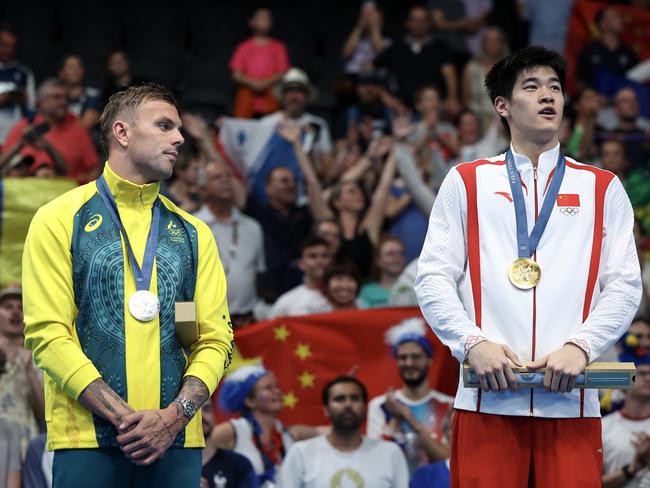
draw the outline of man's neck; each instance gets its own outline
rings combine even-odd
[[[551,149],[557,145],[558,141],[557,135],[553,136],[553,138],[547,141],[536,141],[522,137],[515,137],[513,133],[512,143],[514,150],[519,154],[521,154],[529,158],[534,168],[537,168],[539,157],[541,154]]]
[[[258,43],[263,43],[261,44],[268,42],[270,36],[267,34],[254,33],[253,36],[254,40]]]
[[[59,119],[47,114],[44,114],[39,112],[39,117],[41,118],[41,122],[46,123],[52,127],[54,127],[60,125],[64,122],[65,118],[66,117]]]
[[[329,443],[337,450],[345,452],[350,452],[354,451],[360,447],[363,441],[363,438],[359,428],[353,432],[341,432],[333,428],[331,432],[326,437]]]
[[[621,43],[618,35],[613,33],[606,32],[602,34],[601,41],[604,46],[610,51],[614,51],[619,48]]]
[[[74,98],[80,97],[83,93],[83,86],[82,84],[72,85],[68,84],[67,87],[68,95]]]
[[[636,121],[636,117],[632,118],[633,117],[619,117],[619,121],[618,126],[619,129],[628,131],[633,130],[637,128]]]
[[[621,410],[622,413],[629,417],[642,419],[643,418],[650,417],[650,402],[647,397],[638,396],[633,393],[627,395],[625,402]]]
[[[303,284],[309,289],[316,290],[320,290],[321,288],[321,284],[320,280],[317,279],[309,276],[305,274],[303,277]]]
[[[290,206],[289,205],[285,205],[284,203],[277,200],[269,199],[268,202],[271,207],[281,213],[286,215],[288,214],[290,210]]]
[[[404,385],[401,390],[401,392],[404,396],[406,398],[413,401],[418,401],[425,397],[431,390],[426,380],[416,386]]]
[[[228,221],[232,214],[232,202],[224,200],[204,200],[211,213],[220,221]]]
[[[12,360],[15,356],[18,351],[24,348],[24,338],[22,334],[12,335],[7,335],[3,334],[0,338],[0,341],[5,341],[7,355],[7,359]]]
[[[114,157],[110,154],[108,164],[113,172],[118,176],[125,180],[137,185],[141,185],[151,183],[146,177],[139,172],[133,163],[131,163],[119,156]]]

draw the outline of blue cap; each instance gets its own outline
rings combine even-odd
[[[638,339],[635,335],[628,332],[623,336],[619,342],[622,348],[619,358],[619,362],[633,362],[636,366],[643,365],[650,365],[650,351],[640,346]]]
[[[397,357],[397,349],[403,344],[407,342],[414,342],[420,345],[424,350],[428,357],[433,357],[433,352],[431,344],[425,336],[416,333],[410,332],[404,334],[399,337],[397,341],[394,345],[392,351],[394,357]]]
[[[245,410],[245,401],[259,379],[270,373],[261,366],[242,366],[226,378],[221,386],[219,396],[219,405],[222,410],[229,412],[241,412]]]

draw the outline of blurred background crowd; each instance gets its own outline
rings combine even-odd
[[[609,2],[580,0],[433,0],[419,5],[402,2],[286,1],[262,4],[193,0],[175,6],[151,2],[24,1],[0,5],[0,243],[0,258],[0,480],[14,486],[49,486],[48,457],[43,452],[43,380],[22,343],[22,314],[18,248],[35,207],[72,186],[93,181],[105,164],[98,138],[98,120],[106,100],[123,86],[145,81],[158,81],[174,91],[179,101],[185,139],[172,177],[160,191],[211,226],[227,276],[229,309],[236,331],[267,319],[392,306],[416,306],[412,285],[435,194],[448,170],[457,163],[496,155],[507,149],[509,142],[482,84],[493,63],[522,46],[543,45],[566,55],[569,71],[560,143],[565,156],[615,172],[628,192],[637,216],[635,232],[643,275],[644,298],[626,343],[610,355],[629,354],[644,366],[650,333],[647,315],[650,268],[645,264],[650,232],[650,1]],[[376,406],[389,419],[398,419],[396,429],[412,433],[409,441],[400,442],[411,469],[447,458],[448,396],[431,396],[425,376],[433,358],[422,344],[405,354],[393,353],[404,384]],[[292,426],[275,439],[277,416],[284,403],[257,398],[258,391],[279,389],[271,371],[241,372],[245,404],[226,405],[261,430],[250,445],[239,447],[235,437],[241,425],[234,421],[214,426],[214,414],[206,411],[209,461],[228,448],[248,456],[258,480],[270,484],[290,442],[337,429],[332,415],[332,426]],[[626,451],[605,467],[619,470],[631,452],[642,476],[646,458],[650,463],[650,438],[633,436],[620,427],[611,452]],[[408,409],[424,398],[441,408],[433,423],[415,419]],[[650,417],[650,391],[631,393],[640,417]],[[205,486],[235,486],[222,481],[229,476],[215,468],[206,475]],[[374,428],[368,418],[369,437],[399,439],[383,431],[376,411]],[[627,399],[610,392],[604,395],[604,408],[618,409]],[[424,449],[416,457],[407,449],[413,442]],[[420,383],[410,378],[414,369],[425,373]],[[646,421],[640,430],[650,434]]]

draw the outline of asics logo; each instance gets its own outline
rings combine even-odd
[[[92,232],[101,226],[103,219],[102,215],[98,214],[95,214],[90,217],[90,219],[85,226],[84,229],[85,232]]]

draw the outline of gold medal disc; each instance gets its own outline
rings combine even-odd
[[[508,273],[510,280],[515,287],[522,289],[530,289],[534,287],[538,284],[541,277],[541,269],[538,263],[529,258],[517,258],[511,265],[508,271]]]

